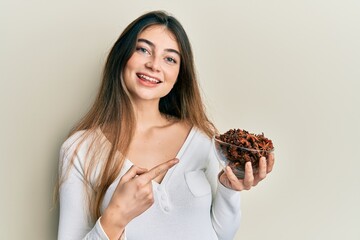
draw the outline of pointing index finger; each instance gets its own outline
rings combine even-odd
[[[146,181],[150,182],[163,173],[164,173],[172,167],[179,162],[179,160],[175,158],[158,165],[151,169],[147,172],[139,176],[146,179]]]

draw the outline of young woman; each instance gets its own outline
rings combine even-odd
[[[261,159],[259,174],[253,175],[251,164],[246,165],[246,172],[244,180],[238,180],[229,167],[221,171],[215,157],[211,138],[216,134],[216,129],[206,116],[200,94],[195,74],[192,51],[187,35],[179,22],[173,17],[163,12],[155,11],[139,17],[126,28],[114,45],[108,57],[104,71],[102,84],[97,98],[91,110],[72,131],[69,138],[63,144],[60,154],[60,178],[59,182],[60,212],[58,240],[96,239],[161,240],[203,240],[233,239],[239,226],[240,216],[240,191],[249,189],[265,178],[267,173],[271,171],[274,161],[273,156]]]

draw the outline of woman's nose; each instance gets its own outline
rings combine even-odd
[[[145,65],[145,66],[153,71],[160,71],[160,63],[158,58],[154,57],[150,59],[149,60]]]

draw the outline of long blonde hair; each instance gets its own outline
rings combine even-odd
[[[214,126],[207,118],[196,77],[192,50],[187,34],[177,19],[163,11],[154,11],[145,14],[136,19],[125,29],[113,46],[108,56],[104,69],[102,83],[96,99],[91,109],[71,131],[70,136],[79,131],[85,130],[81,141],[77,142],[77,150],[88,135],[100,128],[105,132],[113,133],[107,136],[111,146],[107,154],[107,160],[102,164],[98,165],[99,158],[95,157],[100,154],[102,148],[98,138],[93,138],[90,149],[96,149],[95,153],[86,159],[84,181],[89,199],[89,212],[92,220],[96,220],[100,215],[100,207],[107,189],[117,177],[123,165],[134,131],[135,122],[134,111],[130,100],[122,83],[122,73],[127,62],[135,50],[138,35],[149,26],[160,25],[164,26],[173,33],[177,40],[180,49],[181,61],[179,73],[176,83],[168,95],[160,99],[159,106],[160,112],[186,122],[198,128],[211,138],[216,130]],[[67,174],[60,174],[58,191]],[[95,170],[99,166],[96,181],[90,181]],[[66,173],[75,164],[73,155]],[[121,152],[120,157],[116,152]]]

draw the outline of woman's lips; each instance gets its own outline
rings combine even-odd
[[[153,84],[157,84],[162,83],[162,81],[154,77],[141,73],[137,73],[138,78],[143,81]]]

